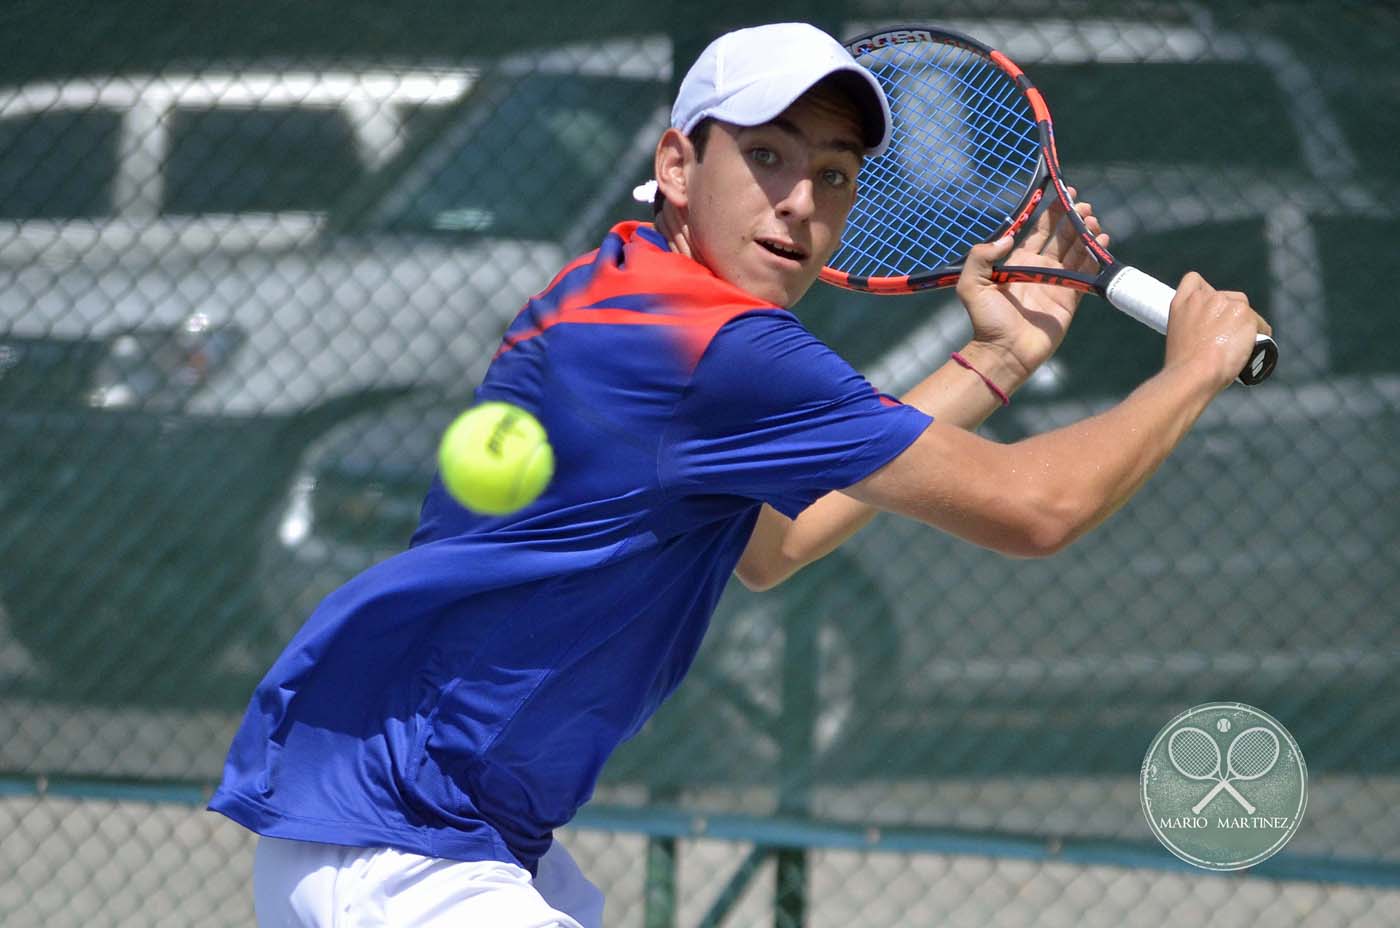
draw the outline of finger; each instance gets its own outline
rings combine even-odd
[[[1239,306],[1243,306],[1249,313],[1255,321],[1257,332],[1272,336],[1272,326],[1254,310],[1246,293],[1239,291],[1219,291],[1219,295],[1225,298],[1229,303]]]
[[[1092,254],[1082,240],[1081,240],[1064,263],[1066,268],[1071,270],[1088,273],[1096,273],[1100,266],[1098,259]],[[1094,236],[1094,240],[1100,248],[1107,250],[1110,243],[1110,236],[1106,233],[1101,233]]]
[[[993,265],[1009,256],[1014,245],[1014,238],[1008,235],[993,242],[976,245],[970,249],[964,261],[964,266],[956,288],[959,295],[965,302],[985,288],[997,286],[992,279]]]
[[[964,265],[971,269],[973,277],[990,281],[993,267],[996,262],[1003,260],[1009,255],[1014,244],[1014,239],[1010,236],[1006,236],[993,242],[980,244],[970,249]]]
[[[1075,229],[1066,212],[1062,210],[1049,240],[1039,252],[1054,262],[1064,262],[1074,245]]]
[[[1066,208],[1063,201],[1057,196],[1051,196],[1038,221],[1035,236],[1027,236],[1022,246],[1035,254],[1044,254],[1046,249],[1053,240],[1055,233],[1066,214]],[[1071,204],[1077,193],[1077,188],[1068,185],[1067,190]]]
[[[1076,271],[1091,272],[1099,266],[1097,258],[1090,252],[1087,242],[1079,231],[1067,222],[1063,224],[1070,230],[1071,238],[1065,252],[1058,256],[1048,251],[1045,257],[1056,260],[1066,269]],[[1088,213],[1085,218],[1085,224],[1093,239],[1100,247],[1107,248],[1107,236],[1103,234],[1097,219]]]
[[[1078,229],[1066,213],[1062,210],[1053,235],[1042,251],[1045,256],[1063,263],[1070,254],[1072,248],[1081,241]],[[1092,214],[1092,208],[1088,203],[1075,204],[1076,212],[1081,216]]]
[[[1095,273],[1100,267],[1099,261],[1089,250],[1084,240],[1077,236],[1074,244],[1068,253],[1060,263],[1067,270],[1086,273]],[[1094,240],[1098,246],[1104,249],[1108,248],[1110,237],[1105,233],[1100,233],[1094,236]]]
[[[1194,271],[1188,271],[1183,276],[1176,289],[1178,293],[1187,294],[1209,286],[1201,275]]]
[[[1041,253],[1051,239],[1056,226],[1064,214],[1063,206],[1056,197],[1043,209],[1030,230],[1026,234],[1022,242],[1021,247],[1034,253]]]

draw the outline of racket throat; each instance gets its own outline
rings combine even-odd
[[[992,268],[991,281],[1000,284],[1026,283],[1031,284],[1061,286],[1084,292],[1103,292],[1099,282],[1105,275],[1092,276],[1029,266],[1004,265]]]

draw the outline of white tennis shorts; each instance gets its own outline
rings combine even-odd
[[[496,861],[467,862],[426,857],[386,848],[355,848],[261,837],[255,853],[253,881],[256,916],[259,928],[369,928],[376,925],[408,928],[601,928],[604,898],[600,890],[585,878],[570,855],[557,840],[540,861],[534,880],[522,867]]]

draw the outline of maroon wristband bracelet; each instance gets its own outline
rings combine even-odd
[[[964,357],[959,352],[953,351],[950,356],[951,360],[977,375],[998,399],[1003,407],[1010,405],[1010,399],[1007,393],[1000,388],[987,377],[979,371]]]

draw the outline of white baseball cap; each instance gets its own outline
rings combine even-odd
[[[762,125],[777,117],[820,80],[843,71],[859,78],[851,86],[870,92],[854,94],[861,116],[867,155],[878,156],[888,148],[891,132],[891,117],[887,99],[875,75],[857,63],[840,43],[818,28],[806,23],[779,23],[741,29],[721,35],[704,49],[681,83],[672,111],[671,126],[688,135],[705,117],[744,127]],[[636,189],[637,198],[645,201],[654,181]]]
[[[671,125],[687,135],[702,119],[710,117],[739,126],[757,126],[776,118],[816,83],[834,73],[848,72],[859,77],[870,93],[856,100],[860,108],[868,155],[881,155],[889,143],[891,116],[885,95],[875,75],[857,63],[841,44],[817,27],[804,23],[779,23],[736,30],[720,36],[708,45],[682,80],[672,112]]]

